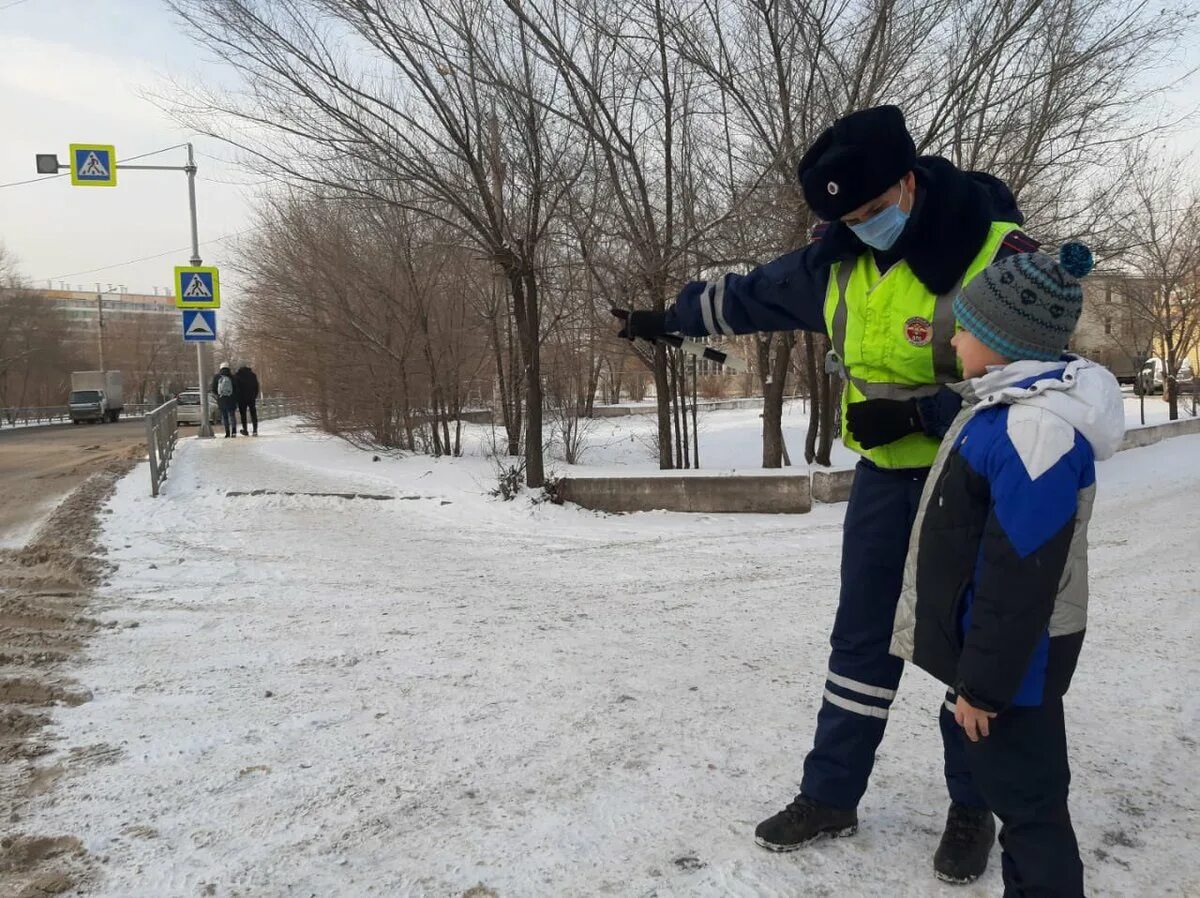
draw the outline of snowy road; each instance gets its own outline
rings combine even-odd
[[[72,673],[95,693],[94,702],[54,712],[59,744],[48,765],[73,757],[74,769],[23,827],[78,835],[103,865],[90,894],[115,898],[194,896],[458,896],[480,883],[497,896],[998,896],[998,851],[986,878],[969,888],[942,887],[931,878],[931,859],[946,808],[935,717],[942,690],[922,672],[907,673],[854,837],[777,857],[752,844],[753,825],[791,799],[812,734],[835,600],[842,505],[801,517],[600,516],[574,509],[486,500],[487,466],[482,460],[381,460],[318,436],[270,435],[254,440],[183,441],[162,498],[150,500],[143,466],[119,485],[103,536],[118,570],[100,598],[97,616],[139,626],[102,631]],[[1075,781],[1073,803],[1092,896],[1200,895],[1198,638],[1200,634],[1200,436],[1121,454],[1100,468],[1100,497],[1092,529],[1093,621],[1068,705]],[[393,501],[276,495],[225,497],[250,490],[390,494]]]

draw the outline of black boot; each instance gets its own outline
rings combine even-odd
[[[958,884],[971,883],[984,873],[987,867],[990,851],[995,840],[995,822],[990,810],[952,804],[949,810],[945,831],[934,857],[935,876],[941,881]]]
[[[783,852],[795,850],[823,836],[834,838],[852,835],[857,832],[858,821],[856,811],[832,807],[818,802],[801,794],[782,811],[759,824],[755,832],[755,840],[757,844],[771,851]]]

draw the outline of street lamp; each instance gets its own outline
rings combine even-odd
[[[192,253],[189,264],[199,267],[202,261],[199,252],[196,206],[195,177],[197,169],[192,144],[186,145],[187,163],[182,166],[138,165],[118,164],[113,147],[95,147],[100,151],[109,153],[111,181],[95,181],[99,186],[114,186],[117,168],[128,170],[167,171],[183,171],[188,178],[189,209]],[[209,416],[208,392],[205,388],[204,365],[202,345],[197,343],[197,368],[202,409],[199,436],[207,439],[213,436]],[[35,154],[37,171],[41,174],[56,174],[62,170],[71,170],[71,165],[59,163],[57,154]],[[103,369],[103,329],[101,293],[97,284],[97,302],[100,315],[100,341],[101,369]]]

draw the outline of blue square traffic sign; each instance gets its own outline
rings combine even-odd
[[[183,310],[182,315],[183,336],[184,342],[212,342],[216,340],[216,310]]]
[[[72,184],[76,186],[115,186],[117,174],[114,147],[110,145],[93,145],[74,144],[70,145],[71,161],[70,167]]]
[[[215,267],[193,266],[176,266],[175,271],[175,285],[176,307],[183,309],[212,309],[220,307],[220,289],[219,270]]]

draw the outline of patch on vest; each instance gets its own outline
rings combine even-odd
[[[908,319],[904,326],[905,336],[909,343],[915,346],[926,346],[931,342],[933,335],[933,328],[931,323],[923,317],[916,316]]]

